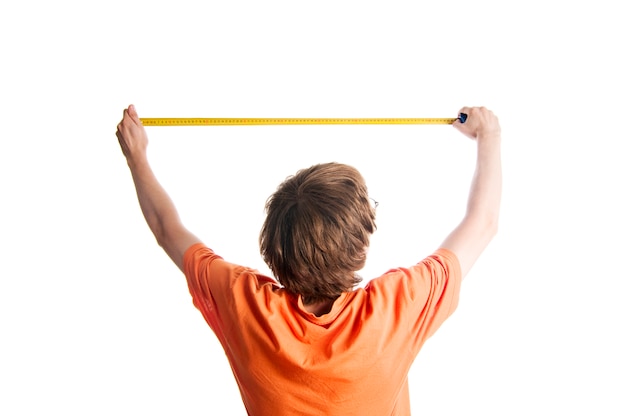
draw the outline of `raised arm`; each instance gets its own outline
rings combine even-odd
[[[500,149],[501,139],[500,125],[497,118],[491,111],[481,107],[464,107],[459,112],[467,114],[466,123],[461,123],[458,119],[453,125],[464,134],[477,142],[477,161],[468,199],[466,214],[459,225],[450,233],[441,246],[454,252],[459,259],[463,278],[468,272],[495,235],[497,231],[500,207],[502,181]]]
[[[124,112],[122,121],[118,124],[116,133],[123,153],[126,159],[132,175],[141,209],[148,226],[153,233],[158,243],[179,268],[183,271],[183,257],[187,248],[200,241],[182,225],[177,211],[171,199],[156,178],[148,162],[147,155],[148,138],[145,130],[134,107],[130,105]]]

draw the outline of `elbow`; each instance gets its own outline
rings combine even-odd
[[[492,216],[492,217],[485,219],[484,228],[487,235],[490,241],[492,239],[497,235],[499,227],[499,219],[497,215]]]
[[[489,229],[489,237],[490,241],[494,239],[498,232],[498,225],[496,224]]]
[[[161,248],[166,249],[172,239],[172,231],[167,228],[162,225],[164,224],[160,224],[153,228],[152,231],[157,243]]]
[[[480,236],[480,239],[487,242],[491,241],[496,235],[498,231],[499,224],[498,217],[497,213],[482,213],[479,215],[470,215],[466,216],[465,220],[469,224],[471,224],[471,229],[473,229],[476,236]]]
[[[161,223],[157,220],[151,222],[149,221],[148,223],[151,231],[157,243],[160,247],[163,247],[167,240],[166,235],[164,228]]]
[[[158,245],[162,248],[165,248],[166,241],[164,237],[155,233],[154,236]]]

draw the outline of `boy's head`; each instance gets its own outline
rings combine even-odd
[[[363,177],[354,167],[336,163],[324,163],[298,171],[295,175],[287,178],[268,199],[266,205],[267,216],[260,234],[260,246],[262,256],[278,280],[289,292],[302,295],[305,304],[336,298],[343,292],[351,290],[362,280],[355,272],[364,266],[370,235],[375,231],[375,210],[371,203]]]

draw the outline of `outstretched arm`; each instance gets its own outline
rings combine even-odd
[[[148,138],[144,128],[133,105],[130,105],[124,112],[122,121],[118,124],[116,133],[123,153],[130,169],[135,186],[139,203],[145,219],[159,244],[179,268],[183,271],[183,257],[186,250],[192,245],[201,241],[182,225],[177,211],[171,199],[156,178],[148,162],[147,155]]]
[[[468,115],[465,124],[458,120],[452,125],[469,137],[477,141],[477,161],[468,199],[466,214],[460,224],[450,233],[441,246],[454,252],[459,259],[463,277],[466,275],[497,232],[500,207],[502,180],[500,150],[501,136],[499,123],[497,117],[490,111],[482,107],[464,107],[459,111]]]

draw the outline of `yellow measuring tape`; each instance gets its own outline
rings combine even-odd
[[[371,124],[427,124],[431,125],[444,124],[451,124],[458,118],[140,118],[144,126],[227,126],[250,125],[320,125]]]

